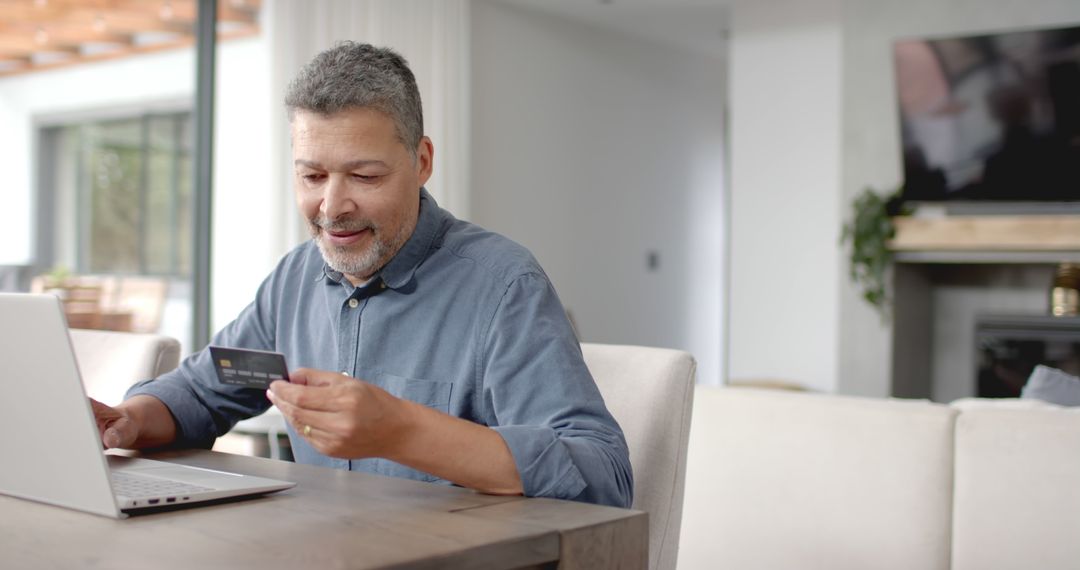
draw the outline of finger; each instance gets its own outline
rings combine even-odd
[[[103,444],[107,449],[118,448],[132,448],[134,443],[138,436],[136,423],[124,416],[122,416],[110,424],[101,434]]]
[[[313,447],[321,453],[327,456],[345,458],[348,456],[341,454],[342,443],[344,438],[335,433],[323,430],[319,428],[311,427],[306,435],[300,430],[301,436],[305,438]]]
[[[288,380],[289,383],[300,385],[308,385],[307,374],[310,369],[302,368],[289,371]]]
[[[275,389],[275,384],[286,385],[291,382],[284,380],[276,380],[272,382],[268,387],[267,394],[269,398],[271,392]]]
[[[116,447],[121,443],[121,434],[110,429],[123,415],[113,408],[91,398],[87,398],[90,402],[94,416],[95,422],[99,431],[99,435],[105,448]]]
[[[95,419],[100,423],[110,421],[121,417],[121,414],[115,409],[98,401],[91,398],[87,398],[90,402]]]
[[[299,408],[287,402],[281,402],[277,404],[283,415],[293,427],[296,432],[310,439],[310,433],[316,430],[327,433],[332,432],[335,424],[336,414],[329,412],[308,410]],[[306,429],[309,425],[311,429],[310,432]]]
[[[304,384],[314,386],[330,386],[342,383],[350,378],[347,374],[314,369],[300,368],[290,373],[290,380],[295,384]]]
[[[311,410],[330,411],[340,409],[341,406],[330,387],[322,386],[299,385],[283,382],[275,382],[270,385],[268,396],[272,402],[281,407],[279,402],[284,402],[299,408]]]
[[[333,417],[335,413],[326,411],[306,409],[296,405],[286,400],[273,396],[272,400],[281,412],[298,430],[302,429],[304,425],[318,424],[321,428],[329,424],[329,419]]]

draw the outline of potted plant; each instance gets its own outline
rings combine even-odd
[[[890,298],[887,280],[893,257],[889,244],[895,233],[892,217],[904,213],[901,200],[902,188],[884,196],[870,188],[866,188],[852,202],[853,217],[843,225],[841,243],[851,242],[849,276],[861,289],[863,298],[879,312],[883,320],[889,319]]]

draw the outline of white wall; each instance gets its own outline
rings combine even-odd
[[[281,209],[291,208],[291,188],[273,185],[272,169],[278,166],[271,154],[272,130],[284,128],[286,121],[281,104],[271,100],[269,40],[264,36],[219,44],[216,79],[211,295],[211,325],[214,332],[229,322],[252,300],[259,285],[289,247],[276,238],[286,230],[273,222],[282,219]]]
[[[699,381],[718,383],[721,377],[722,284],[724,219],[723,180],[723,62],[514,6],[479,0],[472,5],[472,220],[528,246],[544,266],[586,341],[667,346],[690,350],[699,361]],[[659,268],[647,270],[647,254],[659,253]]]
[[[841,31],[839,0],[790,0],[777,2],[737,4],[733,9],[730,51],[731,147],[731,234],[729,355],[731,379],[779,379],[796,382],[813,389],[829,391],[836,389],[839,324],[838,292],[842,254],[837,246],[840,226]]]

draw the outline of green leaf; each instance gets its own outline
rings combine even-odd
[[[892,264],[892,253],[888,247],[888,243],[895,235],[895,229],[886,209],[888,202],[900,193],[900,189],[888,196],[881,196],[868,187],[852,201],[852,219],[844,223],[841,234],[841,244],[851,243],[849,258],[849,276],[861,289],[863,298],[876,309],[884,321],[889,319],[890,299],[887,284],[887,274]]]

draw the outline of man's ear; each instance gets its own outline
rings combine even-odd
[[[421,139],[416,150],[416,159],[418,171],[418,178],[421,186],[425,185],[431,176],[433,169],[433,164],[434,150],[432,140],[424,135]]]

